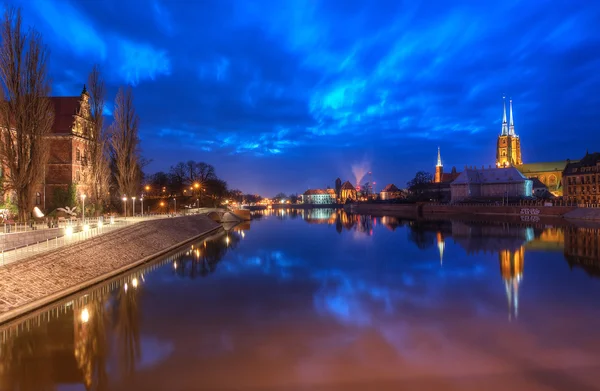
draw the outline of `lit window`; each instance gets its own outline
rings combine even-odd
[[[78,169],[76,172],[76,181],[79,182],[81,181],[81,177],[80,172]]]
[[[36,192],[35,204],[37,205],[41,205],[41,194],[40,192]]]
[[[79,148],[77,148],[76,151],[76,161],[81,161],[81,153]]]

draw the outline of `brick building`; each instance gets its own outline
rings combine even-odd
[[[44,180],[36,187],[33,199],[33,205],[48,213],[57,207],[63,207],[68,205],[56,205],[55,199],[68,191],[70,185],[74,185],[78,197],[82,194],[89,195],[86,181],[89,177],[89,147],[92,135],[92,125],[89,101],[89,95],[84,87],[80,96],[60,97],[49,97],[54,108],[55,116],[54,123],[50,134],[45,137],[50,145],[49,157],[44,172]]]
[[[596,204],[600,203],[600,194],[598,186],[600,179],[600,153],[587,153],[580,161],[574,162],[568,162],[563,172],[563,194],[566,199],[570,201],[574,201],[578,203],[589,203]]]

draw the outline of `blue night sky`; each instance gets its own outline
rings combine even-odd
[[[403,188],[418,169],[432,172],[439,145],[446,168],[495,164],[495,140],[501,129],[502,95],[513,98],[516,133],[520,135],[525,163],[581,157],[587,148],[598,151],[600,112],[600,3],[589,1],[488,1],[313,0],[261,1],[239,0],[193,1],[173,0],[19,0],[14,3],[22,7],[25,23],[41,31],[51,50],[51,73],[54,95],[78,95],[94,62],[100,65],[109,86],[110,104],[119,85],[132,84],[140,120],[143,155],[153,160],[146,172],[165,171],[175,162],[191,159],[211,163],[231,187],[270,196],[280,191],[288,193],[332,185],[337,176],[355,181],[353,171],[372,171],[378,188],[392,182]]]

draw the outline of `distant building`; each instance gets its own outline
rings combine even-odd
[[[524,164],[515,166],[521,173],[530,179],[536,178],[542,183],[547,186],[548,190],[555,196],[563,196],[563,172],[569,160],[565,160],[563,161],[548,162]]]
[[[340,203],[344,203],[348,200],[356,201],[357,199],[357,191],[354,187],[349,181],[345,181],[341,186],[340,195]]]
[[[555,196],[549,191],[548,187],[537,178],[533,177],[535,178],[530,178],[532,182],[532,195],[539,198],[551,198]]]
[[[574,201],[578,203],[590,203],[595,204],[600,203],[600,190],[598,186],[600,183],[600,153],[596,153],[591,154],[587,153],[580,161],[567,163],[563,173],[563,190],[564,196],[567,200]]]
[[[529,197],[532,196],[532,181],[523,176],[516,168],[512,167],[506,168],[498,168],[480,169],[466,168],[451,184],[451,201],[456,202],[471,199],[490,199],[506,197],[517,198]]]
[[[513,115],[512,99],[511,98],[509,120],[507,123],[505,102],[503,105],[503,114],[501,134],[498,136],[497,145],[496,167],[515,167],[525,176],[530,179],[536,178],[545,185],[554,196],[562,196],[562,173],[567,163],[567,160],[523,164],[521,150],[520,137],[516,134],[515,129]]]
[[[437,162],[435,168],[435,175],[434,173],[433,183],[449,183],[456,179],[460,173],[457,172],[456,167],[452,167],[451,173],[444,173],[440,150],[439,146],[438,148]]]
[[[496,167],[508,167],[522,164],[520,140],[519,136],[515,133],[512,106],[512,98],[510,101],[510,123],[507,123],[505,102],[503,102],[503,116],[501,133],[498,137],[497,142],[497,148]]]
[[[403,198],[403,194],[401,190],[397,188],[394,184],[388,184],[380,193],[380,199],[383,200],[388,200],[400,198]]]
[[[332,189],[323,190],[321,189],[309,189],[301,195],[303,204],[329,204],[327,205],[335,204],[335,191]]]

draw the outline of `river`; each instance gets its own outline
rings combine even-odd
[[[360,216],[329,209],[287,210],[256,212],[252,221],[191,245],[161,259],[0,328],[0,390],[302,390],[599,390],[597,375],[600,365],[600,229],[568,225],[554,226],[463,221],[407,220],[394,217]]]

